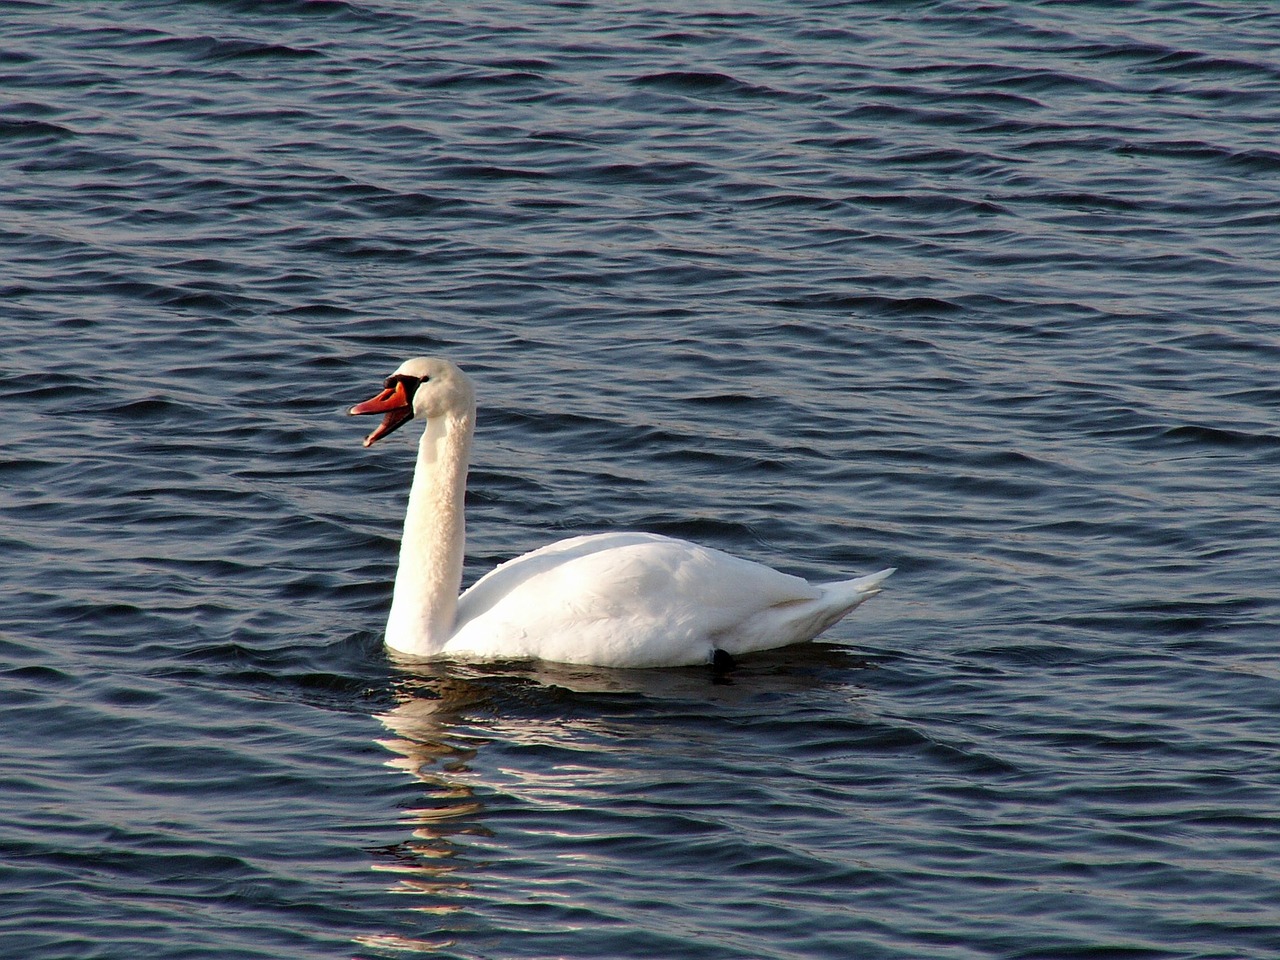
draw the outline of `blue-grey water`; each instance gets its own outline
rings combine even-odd
[[[421,3],[408,0],[0,4],[0,598],[0,956],[10,958],[688,958],[694,960],[1280,957],[1280,239],[1280,9],[1265,0],[1088,2]],[[817,643],[744,660],[723,684],[701,669],[626,672],[524,664],[395,666],[380,644],[414,449],[412,427],[366,452],[343,407],[368,397],[406,356],[449,355],[478,381],[481,410],[469,499],[468,582],[501,560],[570,534],[636,528],[684,536],[818,580],[898,566],[888,589]]]

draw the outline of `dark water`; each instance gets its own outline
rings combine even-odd
[[[1280,956],[1280,523],[1276,480],[1280,457],[1280,11],[1268,2],[667,4],[334,2],[10,3],[0,5],[0,396],[3,400],[0,957],[47,958],[1254,958]],[[891,588],[817,644],[747,660],[726,685],[697,670],[629,673],[510,664],[401,672],[380,648],[413,445],[401,435],[366,453],[342,407],[367,396],[405,356],[452,356],[479,381],[482,414],[470,495],[470,580],[498,561],[569,533],[635,528],[678,534],[820,580],[898,565]]]

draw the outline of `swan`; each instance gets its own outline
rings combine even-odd
[[[852,580],[818,584],[690,542],[650,533],[616,532],[566,538],[499,565],[459,596],[463,568],[465,487],[475,423],[475,392],[471,379],[450,360],[420,357],[403,362],[375,397],[348,409],[351,415],[383,414],[383,421],[363,440],[366,449],[414,418],[425,421],[409,498],[384,643],[392,650],[413,658],[530,659],[608,667],[660,667],[709,663],[727,667],[737,655],[811,640],[877,592],[893,568]]]

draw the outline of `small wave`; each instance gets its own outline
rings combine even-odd
[[[470,209],[471,205],[460,199],[424,192],[399,192],[375,190],[368,194],[357,197],[347,203],[363,214],[373,218],[410,219],[433,217],[443,214],[457,214]]]
[[[170,37],[147,41],[141,46],[156,51],[171,51],[183,54],[194,60],[213,63],[243,60],[293,60],[314,58],[324,56],[319,51],[248,40],[226,39],[208,36],[182,38]]]
[[[1280,152],[1261,148],[1237,150],[1204,141],[1192,140],[1127,142],[1116,148],[1116,153],[1123,156],[1165,158],[1184,160],[1215,161],[1250,172],[1273,173],[1280,170]]]
[[[13,120],[0,118],[0,140],[60,140],[76,137],[75,131],[60,125],[39,120]]]
[[[1202,447],[1218,449],[1258,450],[1280,449],[1280,436],[1267,433],[1254,433],[1236,429],[1198,425],[1180,425],[1163,431],[1157,436],[1160,441],[1179,446]]]
[[[375,15],[360,5],[344,0],[231,0],[220,5],[241,13],[265,14],[271,16],[310,16],[337,17],[344,14],[357,15],[359,19],[371,19]]]
[[[1154,72],[1173,76],[1200,79],[1207,77],[1220,77],[1238,86],[1244,77],[1248,77],[1273,83],[1280,79],[1280,71],[1273,66],[1236,58],[1232,58],[1186,50],[1172,50],[1156,47],[1150,49],[1154,56],[1149,62],[1149,68]]]
[[[448,90],[499,90],[543,85],[549,82],[548,78],[540,74],[526,70],[478,70],[473,68],[425,78],[414,84],[425,89]]]
[[[777,89],[772,87],[742,81],[726,74],[712,71],[698,71],[676,70],[643,75],[632,79],[631,84],[642,89],[658,90],[698,97],[716,96],[755,99],[810,101],[823,99],[816,96]]]
[[[1081,192],[1050,192],[1035,195],[1029,199],[1052,206],[1075,210],[1103,210],[1121,212],[1140,210],[1144,205],[1141,201],[1128,199],[1123,197]]]
[[[188,416],[191,412],[187,405],[162,397],[150,397],[132,401],[110,408],[108,412],[125,420],[147,422],[178,416]]]
[[[614,163],[601,166],[589,167],[577,176],[588,182],[642,185],[671,185],[703,181],[713,176],[711,169],[702,163],[691,161],[654,161],[647,163]]]
[[[912,297],[898,298],[875,294],[814,294],[807,296],[786,298],[773,301],[773,305],[789,309],[815,310],[849,312],[877,312],[910,315],[950,315],[962,311],[961,305],[949,301],[930,297]]]

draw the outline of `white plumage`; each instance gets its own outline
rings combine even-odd
[[[893,569],[852,580],[815,585],[754,562],[682,540],[646,533],[612,533],[561,540],[498,566],[459,597],[464,545],[463,499],[476,408],[472,383],[454,363],[419,357],[402,364],[378,397],[350,409],[353,414],[384,413],[384,421],[365,441],[368,446],[415,416],[426,420],[408,506],[386,642],[392,649],[415,657],[446,656],[492,659],[535,659],[616,667],[674,666],[709,662],[717,649],[733,655],[788,645],[813,638],[874,594]]]

